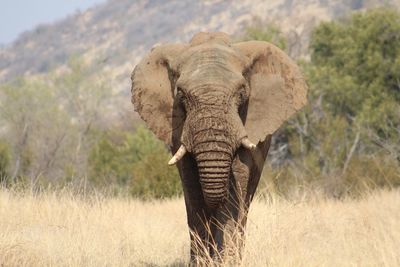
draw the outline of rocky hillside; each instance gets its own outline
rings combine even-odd
[[[305,55],[311,30],[317,22],[347,15],[348,11],[370,8],[377,6],[388,5],[400,6],[400,0],[268,0],[239,0],[235,1],[227,0],[173,0],[169,1],[159,0],[109,0],[108,2],[83,12],[73,15],[53,24],[39,26],[34,30],[23,34],[11,45],[0,50],[0,82],[4,82],[21,75],[43,73],[61,66],[73,55],[82,55],[96,65],[102,71],[107,71],[111,73],[116,87],[125,88],[127,79],[131,70],[143,53],[156,43],[165,42],[188,41],[195,32],[202,31],[223,31],[233,34],[238,34],[256,17],[268,22],[273,22],[286,34],[290,41],[289,52],[294,57]]]

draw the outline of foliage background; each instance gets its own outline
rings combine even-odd
[[[400,169],[399,165],[400,139],[400,16],[398,11],[386,9],[376,9],[318,25],[313,31],[309,49],[310,58],[299,61],[310,85],[308,106],[288,122],[275,135],[259,191],[265,195],[278,194],[288,198],[295,197],[309,191],[317,191],[331,197],[359,196],[373,188],[384,187],[394,188],[400,184]],[[10,187],[16,186],[27,187],[34,191],[50,187],[69,187],[112,191],[116,194],[128,194],[145,198],[156,197],[167,197],[182,193],[176,169],[167,167],[169,152],[162,142],[158,141],[151,132],[134,120],[133,112],[120,111],[114,106],[110,106],[106,99],[113,97],[112,83],[96,72],[96,66],[86,63],[82,57],[73,56],[65,70],[52,72],[39,76],[26,76],[6,84],[0,84],[0,177],[3,184]],[[278,27],[256,19],[238,39],[253,39],[270,41],[290,53],[290,46]]]

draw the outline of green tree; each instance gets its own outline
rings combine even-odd
[[[396,128],[400,123],[399,109],[400,95],[400,14],[395,10],[378,9],[365,13],[358,13],[347,20],[337,22],[323,23],[315,30],[311,43],[311,61],[312,67],[309,73],[309,80],[315,89],[313,94],[319,96],[323,94],[323,100],[324,109],[335,115],[348,117],[352,124],[359,124],[365,127],[370,127],[379,137],[391,139],[393,141],[398,140],[398,132]]]
[[[311,42],[311,62],[308,72],[309,81],[312,87],[311,96],[313,102],[321,98],[321,108],[324,113],[335,117],[339,117],[346,121],[350,135],[356,136],[361,133],[359,149],[364,149],[368,152],[373,152],[377,149],[376,143],[388,142],[392,144],[399,144],[400,108],[400,15],[396,10],[378,9],[363,13],[357,13],[347,20],[336,22],[323,23],[315,30]]]
[[[94,66],[85,63],[83,59],[77,56],[69,58],[68,67],[68,71],[61,75],[57,75],[53,78],[55,89],[57,93],[59,103],[68,114],[71,122],[70,133],[70,145],[71,151],[69,155],[70,159],[69,169],[72,176],[87,176],[88,156],[92,147],[98,140],[99,136],[99,132],[104,131],[101,129],[107,128],[110,121],[114,119],[107,115],[112,114],[110,99],[112,94],[111,88],[108,84],[106,79],[99,74]]]
[[[45,175],[55,164],[59,158],[67,132],[68,126],[68,121],[66,113],[62,111],[56,100],[56,93],[53,89],[51,83],[43,79],[20,79],[0,87],[0,93],[2,96],[0,106],[0,119],[6,127],[2,135],[9,145],[13,158],[10,168],[10,177],[13,182],[19,177],[24,176],[29,177],[32,184],[34,184],[39,176]]]
[[[396,10],[379,9],[361,13],[356,13],[348,19],[323,23],[315,29],[311,39],[311,61],[303,66],[310,86],[309,105],[286,126],[291,153],[296,160],[296,165],[314,179],[325,177],[338,177],[334,183],[343,187],[342,192],[352,188],[360,191],[360,184],[368,184],[392,186],[400,185],[400,177],[394,175],[393,169],[399,170],[398,157],[400,150],[400,48],[400,15]],[[387,167],[379,171],[379,165]],[[379,182],[385,177],[386,183]]]
[[[45,185],[49,183],[58,183],[63,184],[73,178],[79,180],[85,176],[87,167],[87,156],[93,144],[97,142],[99,129],[106,128],[101,125],[105,118],[104,113],[109,114],[108,107],[105,103],[111,91],[103,79],[94,73],[91,67],[85,64],[78,58],[72,58],[66,69],[59,73],[52,73],[39,77],[29,77],[21,78],[0,86],[0,122],[1,128],[0,135],[9,145],[12,160],[9,165],[9,174],[11,182],[28,181],[33,188],[38,184]]]
[[[316,27],[311,37],[310,46],[311,61],[301,63],[310,88],[308,96],[309,104],[283,127],[281,133],[287,137],[289,156],[283,168],[271,170],[272,177],[267,180],[268,186],[288,195],[296,188],[316,186],[335,196],[348,195],[357,195],[371,188],[400,186],[399,166],[400,144],[400,15],[398,11],[385,9],[377,9],[361,13],[355,13],[351,16],[337,21],[325,22]]]
[[[92,149],[89,159],[89,163],[91,171],[89,176],[92,183],[100,185],[107,185],[111,182],[128,187],[131,193],[136,196],[147,197],[166,197],[175,195],[180,193],[181,187],[176,168],[166,166],[170,155],[162,142],[157,139],[146,127],[139,126],[135,133],[121,132],[114,132],[106,134]]]

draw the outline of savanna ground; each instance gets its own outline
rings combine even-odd
[[[67,192],[31,194],[2,189],[0,193],[0,256],[1,266],[184,266],[188,264],[189,242],[183,199],[179,198],[164,200],[144,201],[120,197],[106,197],[94,194],[86,197]],[[289,201],[279,198],[257,199],[253,202],[249,217],[246,246],[243,260],[240,266],[400,266],[400,190],[381,190],[372,192],[357,200],[353,199],[337,200],[316,197],[295,201]]]
[[[5,188],[0,187],[0,267],[7,266],[184,266],[188,264],[189,242],[183,198],[168,198],[181,193],[180,179],[175,168],[166,168],[170,155],[163,143],[132,118],[131,110],[121,110],[122,105],[106,102],[113,97],[109,77],[97,72],[98,65],[90,64],[78,56],[70,58],[66,72],[51,72],[39,77],[24,77],[0,86],[0,182]],[[300,62],[310,88],[308,105],[282,127],[270,152],[258,192],[267,197],[254,200],[249,217],[246,246],[241,266],[400,266],[400,45],[400,18],[398,9],[377,9],[353,14],[336,21],[324,22],[316,26],[310,38],[310,60]],[[249,28],[245,39],[270,41],[290,53],[291,43],[285,41],[278,28],[259,24]],[[83,183],[84,191],[75,193],[70,190],[80,189]],[[119,111],[114,117],[104,116]],[[164,200],[140,201],[151,198]]]

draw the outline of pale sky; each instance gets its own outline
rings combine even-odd
[[[19,34],[25,31],[33,29],[39,24],[52,22],[59,20],[68,15],[73,14],[78,10],[82,11],[94,5],[106,2],[106,0],[0,0],[0,44],[7,44],[15,40]]]

